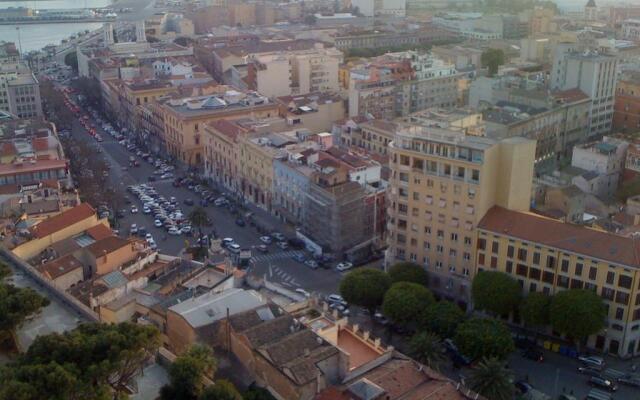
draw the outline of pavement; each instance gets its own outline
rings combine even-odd
[[[192,199],[198,205],[200,196],[184,187],[173,187],[173,178],[152,182],[148,182],[148,177],[153,175],[154,167],[128,150],[99,127],[97,129],[104,141],[100,143],[96,142],[76,120],[72,128],[72,136],[77,140],[93,144],[101,153],[110,166],[110,174],[108,182],[139,208],[139,212],[134,214],[130,213],[130,204],[123,208],[127,210],[124,218],[119,220],[114,228],[119,230],[121,236],[127,236],[132,223],[145,228],[153,237],[162,253],[178,256],[186,246],[195,244],[195,238],[186,235],[174,236],[166,235],[166,230],[153,226],[153,217],[142,213],[140,201],[132,194],[126,191],[127,186],[142,183],[146,183],[154,187],[159,193],[167,198],[174,196],[186,216],[195,207],[184,204],[185,199]],[[314,270],[293,259],[293,255],[305,251],[282,250],[273,244],[269,245],[269,253],[263,254],[254,249],[263,243],[259,240],[261,235],[256,228],[249,225],[239,227],[235,222],[237,216],[231,214],[227,208],[210,205],[204,209],[214,224],[203,229],[204,233],[215,233],[218,238],[232,237],[243,249],[252,249],[252,257],[248,272],[260,278],[266,277],[272,282],[293,290],[303,288],[312,293],[327,294],[336,293],[342,273],[335,271],[335,263],[328,269],[319,268]],[[267,212],[251,204],[245,204],[246,210],[255,213],[263,225],[267,225],[270,231],[279,231],[289,237],[294,237],[294,229]],[[184,176],[188,173],[183,166],[176,165],[175,176]],[[129,167],[129,160],[132,155],[141,163],[139,167]],[[218,188],[218,193],[224,193]]]

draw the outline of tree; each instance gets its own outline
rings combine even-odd
[[[199,257],[206,257],[206,251],[204,247],[205,243],[203,239],[203,227],[208,224],[208,216],[205,209],[198,206],[193,209],[190,213],[188,217],[191,224],[198,229],[200,239],[199,248]]]
[[[392,283],[401,282],[411,282],[426,286],[428,283],[428,276],[426,270],[419,265],[411,262],[399,262],[390,267],[388,273],[391,279]]]
[[[492,271],[482,271],[475,276],[472,283],[472,296],[476,309],[484,310],[502,316],[504,316],[515,310],[519,304],[521,296],[521,289],[517,281],[505,273]]]
[[[255,386],[251,386],[250,388],[246,390],[243,394],[243,400],[276,400],[274,396],[267,390],[263,388]]]
[[[484,358],[495,357],[502,359],[506,358],[515,348],[511,335],[508,329],[501,321],[493,319],[477,318],[471,318],[458,326],[454,340],[459,349],[465,356],[469,357],[473,360]]]
[[[7,283],[0,283],[0,342],[4,338],[13,340],[13,346],[19,347],[16,336],[16,331],[24,322],[28,317],[38,312],[49,304],[49,300],[30,288],[19,288]],[[7,274],[6,269],[4,265],[2,274]]]
[[[149,358],[156,352],[160,342],[160,336],[156,327],[139,325],[130,323],[114,324],[87,323],[62,334],[56,333],[37,337],[26,353],[15,362],[0,371],[0,399],[36,400],[40,399],[103,400],[121,398],[127,391],[126,387],[141,370]]]
[[[317,21],[317,19],[315,15],[311,14],[309,15],[307,15],[304,19],[305,24],[310,25],[315,25]]]
[[[444,338],[452,337],[460,323],[464,321],[465,317],[464,312],[455,304],[451,302],[443,300],[429,306],[421,313],[421,326],[426,329],[435,333]]]
[[[466,383],[469,388],[490,400],[509,400],[513,398],[514,391],[514,387],[512,383],[513,378],[513,374],[506,366],[505,362],[497,358],[491,358],[487,359],[483,359],[477,366],[473,368],[469,377]]]
[[[385,294],[382,307],[384,314],[396,323],[405,326],[411,322],[416,320],[416,316],[426,308],[433,304],[435,300],[432,293],[425,287],[416,283],[408,282],[397,282],[392,285]]]
[[[74,51],[69,53],[65,56],[64,61],[65,65],[72,67],[73,71],[78,71],[78,69],[77,52]]]
[[[371,316],[375,313],[375,309],[382,304],[386,292],[389,288],[391,284],[389,276],[382,271],[376,269],[366,268],[361,268],[349,272],[342,280],[340,284],[340,293],[346,301],[365,308],[369,311]]]
[[[483,67],[488,68],[489,74],[491,76],[495,75],[498,72],[499,66],[505,64],[505,57],[504,53],[502,49],[495,49],[491,48],[484,51],[481,56],[481,63]]]
[[[230,382],[226,380],[221,379],[218,380],[212,385],[204,389],[204,390],[197,400],[243,400],[242,396],[237,390],[235,386]]]
[[[95,108],[101,106],[101,90],[100,83],[96,79],[92,78],[85,77],[81,77],[76,80],[74,85],[78,90],[86,99],[89,104]]]
[[[421,332],[412,337],[409,344],[410,354],[421,363],[437,371],[441,365],[445,360],[442,344],[440,339],[436,334],[429,332]]]
[[[0,281],[5,278],[11,275],[12,273],[10,267],[3,263],[0,263]]]
[[[578,344],[585,338],[602,330],[605,326],[606,310],[604,302],[594,291],[581,289],[571,289],[560,292],[554,296],[550,308],[550,320],[554,330],[567,335],[575,340]]]
[[[212,377],[216,369],[216,361],[213,357],[211,350],[208,347],[196,345],[184,354],[178,357],[171,366],[169,370],[170,383],[162,387],[160,393],[161,400],[195,400],[204,392],[204,376],[207,375]]]
[[[531,292],[523,301],[520,308],[520,314],[525,324],[534,327],[542,327],[548,325],[550,322],[550,307],[552,299],[551,297],[541,292]]]

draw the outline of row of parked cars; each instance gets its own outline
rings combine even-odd
[[[166,229],[167,233],[171,235],[191,234],[192,230],[190,223],[180,208],[175,197],[172,197],[168,199],[161,195],[152,187],[146,184],[128,186],[127,190],[134,194],[142,203],[142,209],[144,214],[154,215],[154,227]],[[132,204],[130,212],[135,213],[139,211],[136,206]]]

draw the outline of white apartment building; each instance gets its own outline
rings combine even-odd
[[[617,78],[616,73],[619,59],[615,56],[593,50],[578,50],[576,43],[559,43],[556,49],[551,74],[551,89],[566,90],[578,88],[592,99],[592,104],[590,112],[589,136],[603,135],[611,131],[612,125],[614,97]]]
[[[623,22],[622,29],[622,37],[629,40],[640,41],[640,19],[628,19]]]

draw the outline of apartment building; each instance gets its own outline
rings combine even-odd
[[[40,94],[39,83],[37,79],[30,69],[25,64],[19,63],[0,63],[0,110],[5,111],[20,118],[30,118],[43,116]]]
[[[287,125],[293,129],[305,129],[312,133],[330,132],[334,121],[345,119],[346,113],[345,101],[338,95],[334,93],[315,92],[306,95],[294,96],[285,96],[275,99],[280,105],[280,115],[284,118]]]
[[[577,186],[585,193],[589,193],[604,198],[613,196],[618,188],[618,184],[625,166],[625,159],[629,143],[623,140],[605,136],[602,141],[595,142],[574,146],[571,163],[572,167],[578,168],[580,172],[572,179],[572,183]]]
[[[242,117],[265,118],[270,118],[278,115],[278,105],[269,101],[269,99],[254,92],[240,92],[233,90],[229,90],[222,94],[191,97],[173,98],[162,100],[160,106],[163,113],[164,128],[163,135],[163,141],[167,151],[171,156],[190,165],[200,165],[204,160],[204,135],[206,123],[222,119],[237,119]]]
[[[458,81],[460,77],[453,64],[446,63],[428,54],[411,51],[405,52],[389,53],[376,59],[368,65],[355,67],[350,73],[348,94],[349,98],[349,116],[368,115],[381,119],[392,119],[397,116],[404,116],[430,107],[450,108],[456,106],[458,99]]]
[[[476,263],[474,245],[477,225],[488,210],[495,205],[521,211],[529,210],[536,142],[518,137],[510,138],[499,141],[484,137],[468,136],[463,133],[430,127],[412,126],[399,129],[393,141],[389,146],[391,175],[389,185],[387,216],[387,241],[386,266],[401,261],[412,261],[424,266],[430,275],[430,286],[438,296],[457,301],[466,308],[470,300],[470,285]]]
[[[639,266],[637,257],[638,247],[635,239],[624,237],[523,212],[493,206],[478,224],[478,236],[476,252],[477,270],[492,270],[504,272],[517,279],[525,293],[540,292],[552,295],[566,289],[589,289],[601,296],[607,307],[606,328],[601,332],[588,338],[587,347],[624,357],[630,357],[640,353],[640,310],[636,300],[640,294],[637,286]]]
[[[482,113],[473,109],[457,108],[451,109],[430,108],[425,110],[414,113],[400,119],[405,122],[428,127],[435,127],[455,131],[463,132],[468,135],[479,136],[486,136],[486,125]]]
[[[640,19],[628,19],[623,22],[622,27],[622,38],[635,41],[640,41]]]
[[[335,47],[340,50],[344,50],[356,48],[370,48],[395,47],[409,45],[421,45],[431,43],[448,41],[457,39],[457,35],[446,30],[431,25],[415,30],[401,30],[395,31],[373,30],[353,30],[337,34],[335,38]]]
[[[351,136],[350,134],[349,142],[352,146],[356,146],[376,154],[387,156],[389,143],[394,139],[398,124],[383,120],[375,119],[358,124],[359,129],[353,130]]]
[[[304,95],[314,92],[339,92],[338,69],[343,59],[342,52],[333,48],[326,48],[321,44],[317,44],[313,49],[262,54],[252,56],[247,59],[247,75],[245,81],[249,89],[256,90],[267,97],[275,97],[291,95]]]
[[[594,50],[582,49],[576,43],[560,43],[556,48],[551,75],[551,88],[555,90],[566,90],[578,88],[592,99],[592,103],[589,113],[589,137],[609,133],[612,127],[614,96],[616,85],[618,60],[616,56]]]
[[[613,121],[613,128],[624,133],[632,133],[640,130],[640,72],[629,72],[623,75],[617,85],[615,97]]]

